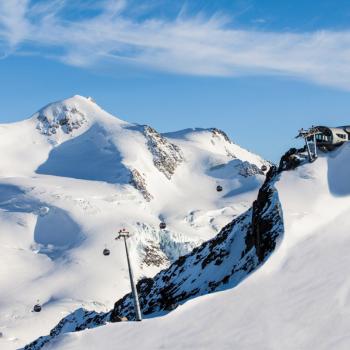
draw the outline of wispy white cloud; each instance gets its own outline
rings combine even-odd
[[[0,38],[11,48],[15,46],[19,43],[26,37],[26,33],[28,30],[29,23],[26,17],[26,13],[28,8],[29,0],[5,0],[0,2]]]
[[[138,12],[129,8],[128,0],[104,0],[99,2],[99,6],[92,15],[72,19],[67,10],[73,3],[65,0],[43,1],[35,5],[29,0],[1,0],[0,5],[0,44],[11,50],[20,51],[24,44],[43,54],[58,59],[67,64],[81,66],[92,66],[105,60],[130,63],[168,72],[197,75],[230,76],[258,74],[283,75],[350,90],[350,31],[322,31],[303,33],[265,32],[235,29],[228,25],[227,19],[216,15],[209,18],[199,14],[191,16],[180,14],[175,18],[169,19],[150,17],[146,20],[141,20],[129,14]],[[86,6],[91,1],[77,2],[81,6]]]

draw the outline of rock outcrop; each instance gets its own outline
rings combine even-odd
[[[140,191],[140,192],[146,201],[150,202],[153,198],[153,197],[147,188],[146,181],[145,179],[137,169],[132,169],[130,172],[130,176],[131,176],[130,180],[130,184]]]
[[[144,134],[147,140],[147,144],[149,149],[152,154],[153,158],[153,162],[156,168],[161,172],[169,179],[171,178],[179,164],[184,161],[184,157],[180,148],[176,145],[171,143],[154,129],[149,126],[144,126]]]
[[[307,158],[307,156],[305,153],[306,150],[305,147],[300,149],[293,148],[289,149],[281,158],[278,169],[279,172],[283,171],[292,170],[296,168],[302,164]]]
[[[232,142],[228,136],[225,132],[219,129],[215,128],[212,128],[210,129],[214,137],[218,138],[222,137],[226,142],[231,143],[232,143]]]
[[[65,105],[55,108],[49,113],[44,109],[40,111],[37,117],[37,129],[43,134],[49,136],[56,133],[60,129],[66,134],[71,133],[74,129],[78,129],[87,122],[86,115],[75,107],[72,107]]]
[[[254,202],[252,208],[252,227],[251,234],[252,236],[251,241],[253,242],[259,262],[263,262],[273,251],[275,249],[278,238],[282,233],[280,225],[282,221],[282,209],[278,197],[277,191],[273,185],[276,180],[279,176],[276,167],[271,167],[266,177],[266,181],[260,189],[257,198]]]
[[[244,177],[247,177],[257,175],[264,175],[264,173],[257,165],[244,161],[236,166],[236,168],[239,170],[239,174]]]

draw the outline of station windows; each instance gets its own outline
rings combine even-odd
[[[346,140],[347,138],[345,134],[341,134],[337,133],[336,135],[340,138]]]
[[[321,134],[316,134],[315,136],[317,141],[326,142],[330,141],[330,137],[320,133]]]

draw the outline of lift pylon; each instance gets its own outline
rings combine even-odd
[[[136,321],[142,321],[142,317],[139,300],[133,272],[131,263],[128,249],[127,240],[130,236],[130,233],[125,229],[121,229],[119,232],[118,236],[115,238],[116,240],[123,239],[125,247],[128,266],[131,288],[134,301],[134,307],[135,311]]]

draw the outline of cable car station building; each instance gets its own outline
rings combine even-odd
[[[304,138],[305,142],[305,146],[308,153],[309,161],[311,162],[317,158],[317,148],[318,148],[324,151],[330,151],[341,145],[345,142],[350,141],[350,126],[329,127],[323,126],[312,126],[311,128],[306,130],[304,129],[299,130],[299,135],[298,133],[297,138]]]
[[[316,142],[319,146],[336,146],[350,140],[350,126],[330,127],[323,126],[319,126],[315,128],[319,131],[315,134]]]

